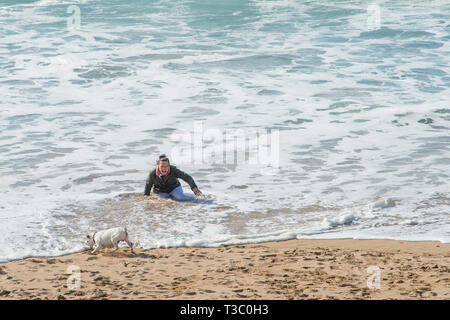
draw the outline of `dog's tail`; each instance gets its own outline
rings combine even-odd
[[[126,235],[127,237],[128,235],[128,234],[126,226],[124,227],[124,231]]]

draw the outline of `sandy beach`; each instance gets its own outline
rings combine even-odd
[[[413,242],[386,240],[363,240],[344,239],[340,240],[294,240],[243,245],[223,246],[215,248],[161,248],[148,250],[136,249],[135,256],[125,247],[113,253],[110,249],[104,249],[94,256],[88,251],[52,258],[30,258],[0,264],[0,299],[302,299],[450,299],[450,275],[449,271],[450,245],[437,242]]]

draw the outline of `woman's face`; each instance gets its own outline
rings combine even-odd
[[[169,169],[169,162],[167,161],[160,161],[158,165],[159,169],[160,172],[164,175],[166,175],[168,173]]]

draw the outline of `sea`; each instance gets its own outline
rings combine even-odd
[[[131,240],[146,249],[184,246],[205,247],[298,239],[387,239],[450,243],[450,2],[446,0],[383,1],[340,0],[78,0],[0,0],[0,262],[34,256],[56,256],[86,250],[86,235],[111,227],[126,226]],[[146,179],[161,154],[167,155],[173,165],[192,176],[203,195],[196,200],[185,202],[143,196]],[[188,185],[181,181],[185,194],[193,194]]]

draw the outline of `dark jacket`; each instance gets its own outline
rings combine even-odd
[[[154,187],[153,191],[156,193],[169,193],[177,187],[181,185],[178,179],[179,178],[183,180],[188,183],[191,189],[197,187],[192,177],[182,171],[178,169],[174,166],[170,165],[170,173],[166,176],[161,177],[161,178],[156,175],[156,169],[150,172],[146,182],[145,190],[144,195],[150,195],[152,187]]]

